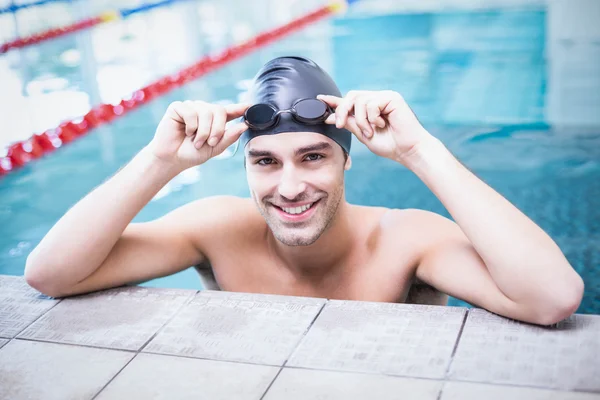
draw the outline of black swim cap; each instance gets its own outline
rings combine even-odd
[[[289,109],[298,99],[313,98],[320,94],[331,95],[341,97],[341,93],[332,78],[313,61],[303,57],[279,57],[270,61],[262,67],[255,77],[250,92],[250,100],[252,104],[264,103],[272,105],[278,110]],[[258,136],[275,134],[287,132],[315,132],[323,134],[336,142],[349,154],[351,146],[352,135],[348,130],[335,128],[336,126],[323,123],[315,125],[308,125],[298,122],[288,113],[284,113],[279,116],[279,124],[264,130],[249,129],[240,136],[240,146],[245,147],[250,140]]]

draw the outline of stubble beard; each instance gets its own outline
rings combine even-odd
[[[343,183],[329,195],[322,197],[316,206],[319,208],[309,221],[293,226],[284,224],[276,214],[272,204],[268,202],[259,202],[254,195],[253,197],[260,213],[263,217],[274,236],[278,241],[287,246],[309,246],[316,242],[321,236],[332,224],[337,214],[338,208],[343,196]]]

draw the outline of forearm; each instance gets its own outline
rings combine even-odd
[[[409,168],[427,185],[443,204],[468,238],[484,262],[495,282],[503,293],[513,301],[525,304],[550,298],[568,298],[572,289],[581,287],[582,283],[581,279],[570,265],[557,245],[545,232],[507,200],[464,167],[438,140],[432,140],[421,147],[410,156]]]
[[[53,227],[28,257],[25,272],[26,277],[33,281],[45,283],[49,282],[76,283],[89,276],[102,264],[129,223],[165,184],[178,173],[160,162],[144,148],[129,163],[110,179],[92,191],[68,211]]]

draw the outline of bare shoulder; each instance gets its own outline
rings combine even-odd
[[[415,268],[424,256],[439,246],[450,241],[461,241],[468,240],[458,225],[453,221],[439,214],[425,210],[417,209],[390,209],[382,216],[381,224],[397,246],[409,247],[413,253],[416,261]],[[413,281],[413,285],[427,285],[414,276]]]
[[[204,227],[210,227],[213,234],[222,229],[226,230],[236,227],[243,227],[255,223],[260,216],[251,199],[232,196],[211,196],[191,202],[180,207],[175,212],[179,213],[178,218],[187,221],[187,225],[194,226],[196,231],[202,231]]]
[[[232,242],[238,242],[247,238],[256,237],[255,233],[264,225],[264,221],[253,203],[252,199],[233,196],[213,196],[197,200],[180,207],[181,213],[180,218],[186,218],[189,228],[188,233],[198,249],[208,256],[216,248],[220,248]]]

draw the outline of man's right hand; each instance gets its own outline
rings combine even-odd
[[[158,125],[155,135],[148,147],[152,154],[159,159],[170,164],[176,168],[184,170],[193,166],[199,165],[220,154],[240,137],[242,133],[248,129],[247,125],[242,122],[236,123],[226,128],[226,123],[243,115],[250,104],[233,104],[225,106],[211,104],[200,101],[178,101],[170,104],[165,114]]]

